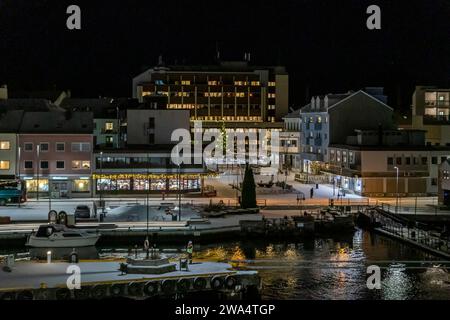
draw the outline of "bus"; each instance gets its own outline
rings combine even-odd
[[[23,203],[27,201],[26,186],[25,181],[21,180],[0,180],[0,206],[4,206],[10,203]]]

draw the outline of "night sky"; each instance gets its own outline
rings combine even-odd
[[[217,0],[76,1],[52,0],[0,0],[0,83],[7,83],[11,91],[40,90],[52,88],[71,89],[73,96],[82,97],[113,96],[131,96],[131,79],[146,68],[155,66],[161,53],[166,64],[208,64],[213,62],[217,45],[224,60],[242,59],[245,52],[251,52],[253,64],[284,64],[290,75],[290,105],[297,107],[303,105],[311,95],[359,89],[365,86],[384,86],[390,98],[390,105],[404,109],[409,106],[411,94],[415,83],[450,87],[450,0],[401,1],[329,0],[279,0],[275,1]],[[69,31],[66,27],[66,7],[71,4],[80,5],[82,12],[82,31]],[[382,12],[382,30],[369,31],[366,27],[366,8],[371,4],[380,5]]]

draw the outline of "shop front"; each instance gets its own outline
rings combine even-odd
[[[90,177],[67,177],[63,176],[59,177],[56,176],[52,177],[45,177],[26,177],[22,178],[26,181],[28,195],[31,197],[36,197],[38,191],[40,196],[48,197],[50,194],[53,199],[64,198],[68,198],[91,197],[91,181]]]
[[[184,193],[191,192],[200,192],[202,189],[204,174],[180,174],[181,178],[180,183],[177,175],[157,174],[159,175],[131,174],[93,174],[93,180],[95,185],[96,193],[100,192],[110,194],[119,194],[144,193],[148,192],[153,193],[175,193],[179,190]]]
[[[324,174],[328,177],[327,179],[334,187],[337,193],[338,192],[351,193],[359,195],[362,195],[362,188],[363,182],[361,178],[357,176],[353,177],[344,176],[327,173]]]

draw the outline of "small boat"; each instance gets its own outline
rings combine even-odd
[[[49,224],[47,225],[41,225],[37,232],[33,232],[28,238],[26,246],[38,248],[70,248],[94,246],[100,237],[100,234],[89,233],[85,231],[67,228],[65,225]]]

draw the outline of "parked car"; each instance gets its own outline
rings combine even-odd
[[[82,219],[86,219],[90,218],[90,210],[89,206],[85,205],[78,205],[75,210],[75,218]]]

